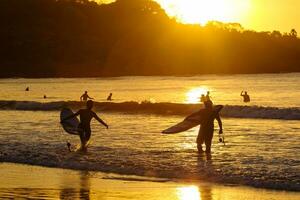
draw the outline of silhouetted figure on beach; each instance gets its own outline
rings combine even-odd
[[[107,101],[112,101],[112,94],[111,92],[107,98]]]
[[[25,91],[29,91],[29,87],[26,87]]]
[[[204,103],[206,101],[206,97],[203,93],[200,98],[200,102]]]
[[[87,91],[85,91],[83,95],[80,97],[80,101],[87,101],[89,99],[93,99],[93,98],[89,96]]]
[[[199,153],[201,153],[203,152],[202,145],[204,142],[206,147],[206,152],[209,153],[211,152],[211,146],[214,130],[214,122],[215,118],[218,122],[219,128],[219,134],[222,134],[223,132],[222,126],[222,122],[218,112],[215,112],[213,108],[213,104],[212,101],[209,100],[204,102],[205,108],[203,109],[204,115],[202,122],[200,125],[200,127],[197,139],[197,148]]]
[[[42,97],[45,99],[48,97],[45,95]]]
[[[85,150],[91,135],[91,131],[90,124],[91,120],[94,118],[108,129],[108,125],[101,119],[97,116],[97,114],[93,111],[92,110],[94,102],[92,100],[88,100],[86,104],[87,108],[86,109],[82,109],[77,112],[74,114],[62,120],[61,123],[67,120],[77,116],[79,115],[80,117],[80,123],[78,127],[79,133],[80,133],[81,147],[82,150]]]
[[[250,102],[250,97],[247,92],[246,90],[243,95],[243,90],[240,95],[243,97],[243,101],[246,103]]]
[[[210,94],[210,92],[208,90],[207,93],[205,97],[205,101],[211,101]]]

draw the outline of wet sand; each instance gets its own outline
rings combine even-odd
[[[260,189],[234,185],[228,186],[208,183],[178,182],[161,179],[131,176],[126,176],[96,172],[80,171],[25,165],[9,163],[0,163],[0,169],[1,173],[0,180],[0,197],[3,199],[21,199],[25,198],[32,199],[132,199],[155,200],[225,200],[233,199],[237,200],[256,199],[262,200],[277,199],[293,200],[300,199],[300,192],[295,192],[279,191]]]

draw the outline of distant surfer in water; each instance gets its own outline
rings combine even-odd
[[[112,101],[112,94],[111,92],[107,98],[107,101]]]
[[[206,97],[203,93],[200,98],[200,102],[204,103],[206,101]]]
[[[202,148],[202,144],[205,143],[206,148],[206,152],[209,153],[211,152],[211,145],[213,136],[214,128],[214,122],[215,118],[218,122],[219,128],[219,134],[221,134],[223,133],[222,124],[221,117],[220,119],[219,113],[214,112],[213,105],[212,101],[210,100],[204,102],[205,107],[203,110],[204,114],[203,112],[204,117],[202,122],[200,125],[200,127],[197,139],[197,144],[198,152],[200,153],[204,152]]]
[[[89,96],[87,91],[85,91],[83,95],[80,97],[80,101],[87,101],[89,99],[93,99],[93,98]]]
[[[90,138],[91,134],[90,121],[94,118],[108,129],[108,125],[101,119],[100,119],[94,111],[92,111],[93,106],[94,102],[92,100],[88,100],[86,104],[87,108],[85,109],[80,109],[79,111],[72,115],[62,120],[61,123],[67,120],[77,116],[79,115],[80,117],[80,123],[78,127],[79,132],[80,134],[81,146],[82,150],[86,150],[86,146]]]
[[[240,95],[243,97],[243,101],[246,103],[250,102],[250,97],[247,92],[246,90],[245,93],[243,90]],[[242,93],[244,92],[244,94]]]
[[[211,101],[210,94],[210,92],[208,90],[207,93],[205,97],[206,101]]]

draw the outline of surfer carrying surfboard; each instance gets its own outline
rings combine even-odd
[[[75,117],[79,115],[80,117],[80,122],[78,128],[78,130],[81,142],[81,148],[84,149],[85,149],[88,142],[90,138],[91,134],[90,121],[94,118],[108,129],[108,125],[101,119],[100,119],[94,111],[92,111],[93,106],[94,102],[92,100],[88,100],[86,104],[87,108],[85,109],[81,109],[77,112],[76,113],[61,120],[61,124],[62,123],[67,120]]]
[[[205,108],[201,111],[202,113],[202,119],[200,125],[200,127],[197,139],[197,148],[199,153],[205,152],[203,150],[202,148],[202,144],[205,143],[206,149],[205,153],[206,152],[209,153],[211,152],[211,145],[213,136],[214,128],[214,122],[215,118],[218,122],[219,128],[219,134],[223,134],[222,123],[219,113],[214,110],[212,101],[209,100],[204,102]]]

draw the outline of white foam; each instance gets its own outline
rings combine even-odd
[[[95,102],[95,109],[110,112],[118,112],[148,114],[175,115],[187,115],[197,110],[202,106],[195,104],[188,104],[166,103],[154,103],[146,102],[142,103],[136,102],[124,102],[120,103],[102,102]],[[221,112],[222,117],[243,118],[275,119],[292,120],[300,120],[300,108],[284,108],[270,107],[248,106],[226,105]],[[46,103],[31,101],[0,101],[0,109],[25,110],[38,111],[59,110],[65,106],[75,108],[79,108],[84,106],[83,102],[70,101],[50,102]]]

